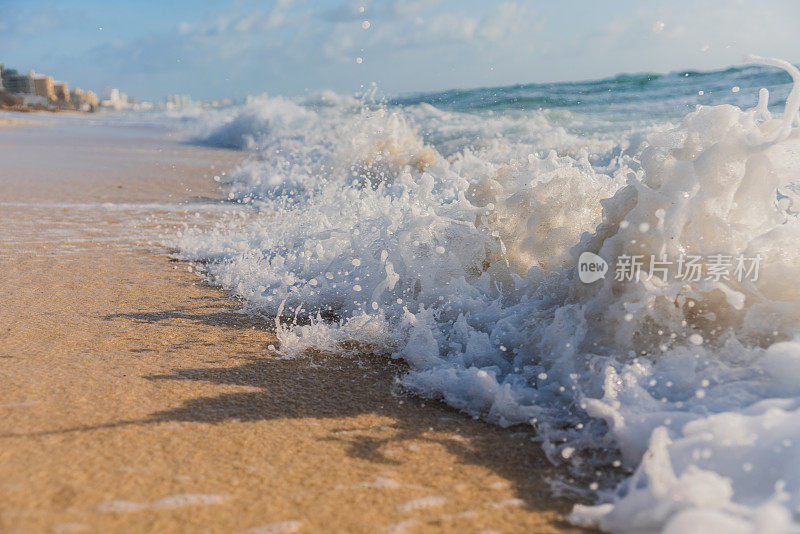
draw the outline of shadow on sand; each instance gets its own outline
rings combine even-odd
[[[394,460],[383,454],[393,443],[414,440],[439,444],[465,464],[481,465],[513,483],[516,495],[532,510],[555,509],[566,513],[572,503],[553,499],[545,477],[556,477],[556,471],[545,458],[540,445],[532,440],[534,431],[522,428],[503,429],[475,420],[442,404],[408,396],[394,386],[394,378],[403,371],[401,366],[381,358],[353,357],[340,358],[318,356],[298,359],[258,358],[239,366],[177,369],[166,375],[148,376],[150,380],[188,380],[258,388],[256,392],[232,393],[189,400],[178,408],[151,414],[152,422],[191,422],[216,423],[230,420],[247,421],[288,418],[343,418],[369,413],[391,418],[393,422],[376,433],[374,428],[365,428],[363,433],[351,428],[334,429],[325,439],[342,442],[351,456],[381,464],[395,464]],[[453,435],[465,437],[462,441],[452,439]]]
[[[402,365],[382,357],[327,357],[319,354],[297,359],[284,359],[273,356],[251,356],[240,365],[174,369],[167,374],[144,376],[149,381],[195,381],[228,386],[246,386],[257,391],[194,398],[173,409],[156,412],[141,420],[119,421],[100,426],[76,428],[50,432],[56,434],[128,425],[156,424],[166,422],[219,423],[233,420],[247,422],[292,418],[344,418],[366,414],[373,414],[389,418],[392,422],[379,428],[335,428],[322,439],[341,442],[349,455],[381,465],[397,463],[383,453],[394,444],[409,440],[437,443],[463,463],[483,466],[512,483],[514,491],[530,510],[554,510],[564,513],[569,512],[571,501],[553,498],[546,479],[560,474],[546,459],[532,429],[523,426],[505,429],[476,420],[441,403],[407,395],[396,386],[396,377],[405,370]],[[218,307],[227,299],[213,299],[193,306],[153,312],[115,314],[104,317],[110,321],[132,321],[156,324],[166,321],[178,321],[237,330],[264,329],[265,319]],[[259,347],[250,354],[270,354],[266,347]],[[571,525],[556,523],[554,527],[576,528]]]

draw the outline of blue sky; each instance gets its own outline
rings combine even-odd
[[[661,72],[686,68],[711,69],[737,64],[744,53],[779,56],[797,62],[800,58],[800,3],[795,0],[730,0],[612,1],[566,0],[557,1],[395,0],[177,0],[99,1],[0,0],[0,61],[13,68],[32,69],[95,91],[112,85],[142,99],[159,99],[168,93],[189,93],[199,98],[240,97],[261,92],[290,95],[322,89],[353,94],[364,84],[376,83],[382,92],[392,94],[430,90],[597,78],[624,72]]]

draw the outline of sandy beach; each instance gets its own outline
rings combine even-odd
[[[240,152],[186,146],[151,126],[114,126],[87,119],[68,118],[37,125],[18,125],[0,129],[0,267],[0,385],[0,531],[5,532],[517,532],[571,531],[564,518],[572,503],[552,498],[546,480],[555,474],[529,428],[504,429],[476,421],[441,404],[401,395],[391,386],[400,369],[383,359],[373,357],[280,359],[268,347],[276,342],[268,321],[239,313],[239,303],[201,280],[188,264],[174,261],[157,242],[158,224],[185,219],[191,211],[209,209],[224,192],[210,177],[238,163]]]

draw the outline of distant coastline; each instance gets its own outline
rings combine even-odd
[[[56,107],[49,107],[41,105],[29,105],[24,103],[24,101],[17,103],[8,99],[9,93],[4,91],[0,90],[0,111],[16,112],[23,113],[70,113],[82,112],[79,110],[58,108]],[[2,127],[3,123],[0,123],[0,127]]]
[[[70,111],[91,113],[103,108],[118,110],[130,108],[139,109],[148,109],[147,103],[139,103],[134,99],[129,99],[126,94],[115,88],[106,88],[99,93],[75,87],[71,89],[67,82],[55,80],[53,77],[30,70],[26,74],[16,69],[6,68],[0,61],[0,110],[28,112],[53,112]]]

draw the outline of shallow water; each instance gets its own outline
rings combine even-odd
[[[800,501],[800,294],[795,286],[800,262],[797,179],[800,168],[800,135],[795,125],[798,100],[786,71],[750,65],[718,72],[622,76],[602,81],[453,91],[376,101],[374,94],[357,99],[326,93],[295,99],[262,97],[228,109],[174,115],[194,142],[247,149],[251,157],[231,174],[214,178],[230,186],[230,211],[217,214],[213,225],[187,229],[174,243],[187,259],[205,261],[209,278],[245,299],[249,308],[275,316],[282,352],[290,357],[311,349],[334,353],[366,351],[406,360],[411,369],[401,380],[405,387],[501,425],[534,424],[552,461],[568,464],[578,483],[555,482],[556,489],[576,491],[597,500],[597,506],[577,506],[571,520],[611,531],[798,531]],[[606,265],[604,275],[585,280],[583,253]],[[700,270],[687,273],[690,261]]]

